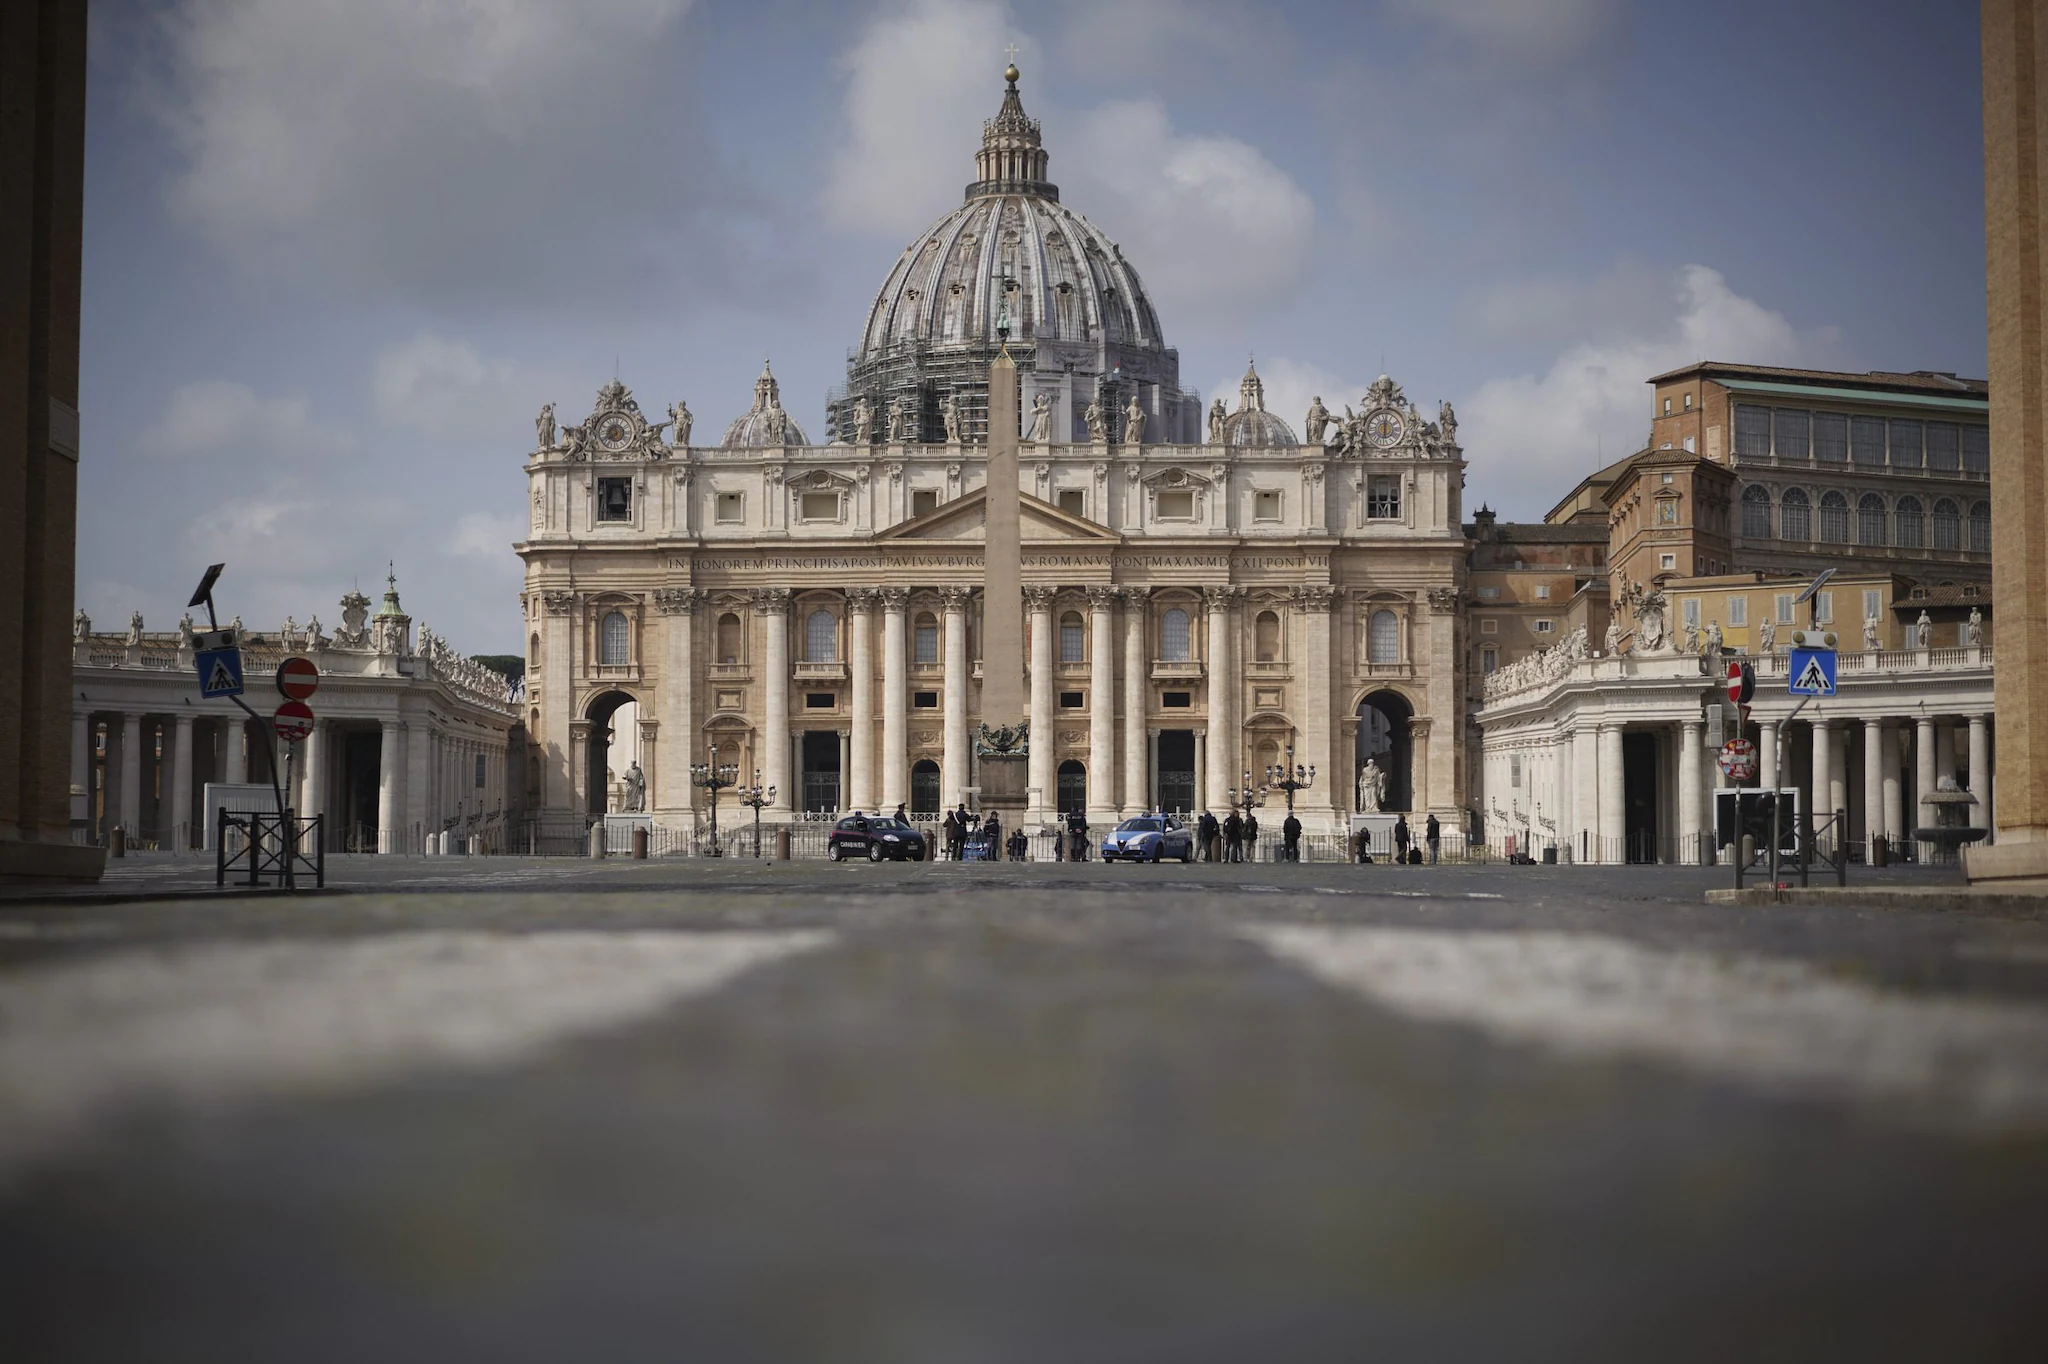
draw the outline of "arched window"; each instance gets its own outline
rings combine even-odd
[[[920,664],[937,664],[939,660],[938,622],[932,613],[924,612],[916,617],[913,634],[913,662]]]
[[[1078,612],[1067,612],[1061,616],[1059,626],[1059,658],[1062,663],[1079,663],[1085,660],[1085,632],[1082,618]]]
[[[1828,491],[1822,495],[1819,506],[1819,540],[1830,543],[1845,543],[1848,539],[1848,505],[1846,497],[1838,491]]]
[[[1942,498],[1935,502],[1932,515],[1933,547],[1938,550],[1955,550],[1960,548],[1960,508],[1953,499]]]
[[[1767,539],[1771,537],[1772,515],[1771,496],[1768,489],[1760,485],[1749,485],[1742,494],[1742,532],[1746,539]]]
[[[1278,614],[1271,610],[1260,611],[1254,625],[1255,662],[1274,662],[1279,660],[1281,655],[1281,624]]]
[[[1368,662],[1376,664],[1389,664],[1399,662],[1399,624],[1397,615],[1391,610],[1381,609],[1373,612],[1369,620],[1368,643]]]
[[[1057,769],[1057,810],[1061,815],[1078,811],[1086,812],[1086,777],[1084,765],[1080,761],[1071,759],[1062,762]]]
[[[941,774],[938,764],[928,759],[923,759],[914,764],[911,770],[911,812],[915,814],[936,815],[940,812],[940,786]]]
[[[1803,489],[1791,488],[1784,492],[1780,501],[1780,532],[1783,539],[1790,541],[1807,541],[1811,539],[1811,505],[1808,495]]]
[[[806,619],[805,660],[816,663],[829,663],[837,661],[837,618],[829,609],[820,608],[811,612]]]
[[[1899,499],[1896,506],[1895,527],[1897,546],[1909,548],[1920,548],[1924,546],[1924,508],[1916,497],[1907,496]]]
[[[720,617],[717,625],[716,638],[717,663],[726,664],[738,664],[742,646],[742,628],[738,614],[727,612]]]
[[[1969,548],[1974,551],[1991,552],[1991,515],[1989,502],[1979,501],[1972,504],[1969,516]]]
[[[599,640],[599,665],[604,666],[624,666],[629,663],[630,651],[630,625],[624,613],[614,610],[603,616],[600,623]]]
[[[528,662],[530,667],[536,667],[540,664],[541,646],[540,637],[536,631],[530,636]]]
[[[1161,659],[1168,662],[1188,662],[1190,648],[1188,612],[1176,606],[1167,610],[1161,619]]]
[[[1886,509],[1883,499],[1875,494],[1864,494],[1858,502],[1858,542],[1867,546],[1881,546],[1886,544],[1887,518]]]

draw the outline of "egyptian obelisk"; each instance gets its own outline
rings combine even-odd
[[[1004,347],[990,367],[988,398],[988,450],[985,506],[984,581],[982,635],[984,666],[980,718],[989,731],[1022,725],[1026,718],[1024,635],[1021,583],[1019,448],[1019,389],[1017,368]],[[1021,811],[1025,803],[1026,757],[1022,747],[1012,754],[982,752],[979,762],[980,803],[986,808]],[[1049,741],[1050,736],[1031,735],[1030,742]]]

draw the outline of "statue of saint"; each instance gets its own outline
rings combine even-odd
[[[141,643],[144,626],[142,614],[138,611],[133,611],[131,615],[126,641],[129,645],[137,645]]]
[[[309,648],[318,650],[324,647],[324,642],[322,638],[322,627],[316,614],[310,617],[306,629],[306,640]]]
[[[623,812],[638,813],[645,811],[646,799],[646,781],[644,772],[635,759],[624,774],[622,806]]]
[[[1759,648],[1762,653],[1768,654],[1774,652],[1776,628],[1774,619],[1767,616],[1762,621],[1759,628]]]
[[[1922,649],[1931,648],[1931,622],[1927,611],[1923,609],[1914,625],[1915,647]]]
[[[857,399],[854,410],[854,443],[858,445],[866,445],[871,443],[874,424],[874,409],[864,394]]]
[[[1304,420],[1305,443],[1312,446],[1323,446],[1325,433],[1331,422],[1331,416],[1319,394],[1313,398]]]
[[[1618,620],[1610,619],[1604,638],[1604,648],[1607,656],[1611,657],[1620,655],[1622,632]]]
[[[182,615],[179,624],[179,639],[181,648],[190,649],[194,647],[196,641],[193,621],[189,611]],[[316,635],[318,630],[317,616],[315,617],[310,628]]]
[[[1865,651],[1876,652],[1882,648],[1880,639],[1881,619],[1874,615],[1864,620],[1862,628]]]
[[[1711,654],[1718,654],[1722,651],[1724,643],[1724,634],[1716,619],[1710,619],[1704,637],[1704,650]]]
[[[91,619],[83,609],[79,608],[74,615],[72,635],[74,642],[84,642],[91,633]]]
[[[1439,426],[1442,442],[1447,445],[1455,444],[1457,425],[1457,418],[1451,403],[1447,399],[1440,404]]]
[[[1030,438],[1034,443],[1050,443],[1053,409],[1050,396],[1041,392],[1033,398],[1033,417]]]
[[[1132,445],[1141,445],[1146,419],[1146,414],[1134,392],[1125,410],[1125,420],[1123,438],[1125,444]]]
[[[538,450],[544,452],[551,450],[556,443],[557,433],[553,403],[546,403],[540,410],[536,420]]]
[[[1084,411],[1084,421],[1093,441],[1106,442],[1107,432],[1103,411],[1099,400],[1092,400]]]
[[[1386,774],[1379,764],[1379,759],[1376,755],[1369,758],[1361,765],[1357,781],[1357,808],[1362,813],[1379,812],[1383,807],[1386,789]]]
[[[685,400],[679,400],[667,408],[672,424],[672,448],[684,448],[688,446],[693,422],[693,416]]]
[[[1973,606],[1964,628],[1964,640],[1966,647],[1980,647],[1983,643],[1983,619],[1978,608]]]
[[[786,411],[781,408],[778,401],[772,400],[766,414],[766,426],[768,439],[772,444],[781,445],[787,443],[788,420]]]
[[[941,415],[946,442],[950,445],[959,444],[961,439],[959,414],[955,395],[949,392],[941,404]]]
[[[1208,439],[1211,444],[1221,444],[1224,439],[1224,424],[1228,413],[1223,398],[1219,397],[1214,400],[1208,414]]]
[[[282,638],[281,643],[284,649],[289,652],[297,648],[298,641],[297,637],[298,633],[295,618],[288,614],[281,631]]]

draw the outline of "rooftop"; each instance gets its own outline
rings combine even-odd
[[[1651,377],[1647,382],[1656,384],[1687,377],[1738,378],[1787,381],[1829,387],[1964,397],[1988,397],[1989,386],[1986,380],[1961,378],[1951,373],[1931,371],[1897,372],[1884,371],[1850,372],[1753,365],[1705,360]]]

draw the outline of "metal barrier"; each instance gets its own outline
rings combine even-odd
[[[273,882],[287,889],[298,889],[301,874],[311,874],[315,888],[324,888],[324,845],[321,816],[299,817],[292,813],[239,812],[219,809],[214,840],[216,855],[216,886],[226,886],[230,871],[236,872],[238,883],[254,887]]]

